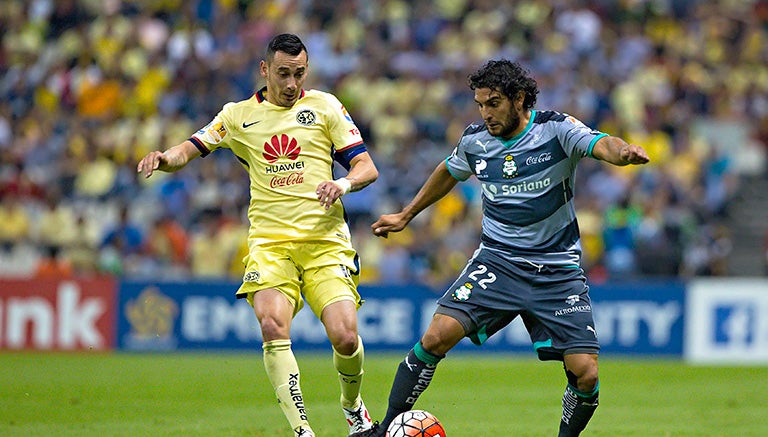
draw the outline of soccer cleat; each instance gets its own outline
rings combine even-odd
[[[315,435],[313,431],[308,428],[305,428],[301,426],[300,426],[295,429],[294,430],[295,436],[293,437],[315,437]]]
[[[350,434],[348,437],[384,437],[385,432],[384,428],[380,426],[379,422],[374,422],[370,428],[366,430]]]
[[[357,409],[353,410],[342,408],[348,424],[349,426],[349,432],[351,436],[358,432],[365,431],[372,428],[373,424],[368,411],[361,399]]]

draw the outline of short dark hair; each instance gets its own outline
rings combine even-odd
[[[519,63],[510,61],[506,59],[490,60],[475,72],[469,75],[468,80],[469,87],[473,90],[480,88],[487,88],[496,90],[513,100],[521,90],[524,91],[525,97],[523,103],[523,109],[531,109],[536,102],[537,96],[539,92],[536,82]]]
[[[271,61],[274,57],[275,53],[279,51],[293,56],[297,56],[303,51],[307,51],[306,47],[298,36],[290,33],[284,33],[276,36],[269,42],[266,52],[266,60]]]

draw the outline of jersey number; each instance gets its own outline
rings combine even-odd
[[[477,285],[484,289],[488,289],[486,284],[495,282],[497,278],[493,272],[488,272],[488,269],[484,264],[478,265],[476,270],[473,271],[467,276],[471,279],[477,282]],[[477,279],[481,275],[485,276],[481,279]]]

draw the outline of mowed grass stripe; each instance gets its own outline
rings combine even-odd
[[[264,371],[260,353],[225,352],[160,354],[96,353],[71,354],[2,352],[0,356],[0,436],[290,436],[286,422],[277,405]],[[601,405],[583,436],[768,436],[768,367],[691,366],[675,360],[658,360],[603,356],[601,360]],[[530,356],[453,353],[440,365],[432,385],[416,406],[433,412],[444,424],[450,437],[517,436],[556,436],[564,378],[560,362],[539,362]],[[330,354],[298,353],[306,405],[318,437],[346,436],[346,426],[338,405],[339,389]],[[383,417],[391,381],[402,355],[367,353],[364,389],[365,401],[375,418]]]

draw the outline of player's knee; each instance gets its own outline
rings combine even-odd
[[[564,360],[564,366],[568,379],[568,383],[582,392],[591,392],[597,387],[598,381],[598,360],[596,354],[576,353],[578,354],[565,355]]]
[[[576,387],[581,391],[585,392],[589,392],[593,391],[596,387],[598,382],[598,371],[597,366],[589,366],[582,374],[577,377],[577,383]]]
[[[448,345],[441,336],[433,334],[435,332],[427,332],[422,336],[421,340],[421,344],[424,350],[428,352],[437,356],[441,356],[446,354],[450,349],[452,345]]]
[[[260,320],[260,324],[263,341],[269,341],[284,338],[289,338],[290,333],[290,329],[289,325],[273,317],[266,316]]]
[[[354,354],[358,346],[358,334],[353,330],[344,330],[343,332],[331,334],[330,336],[330,340],[334,349],[340,354],[345,355],[350,355]]]
[[[583,392],[590,392],[594,390],[598,382],[598,368],[595,364],[578,368],[575,372],[567,369],[565,369],[566,376],[569,384]]]

